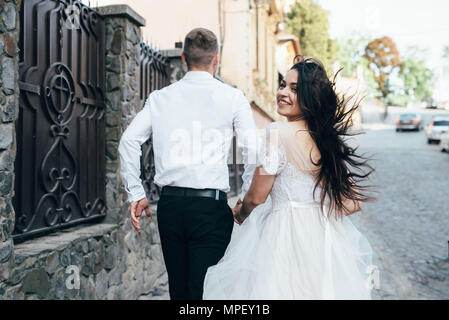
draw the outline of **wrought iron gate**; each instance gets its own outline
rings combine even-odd
[[[21,22],[19,71],[20,103],[19,117],[16,122],[17,146],[14,207],[15,205],[16,221],[13,235],[16,240],[99,218],[105,216],[105,123],[104,116],[105,68],[104,64],[105,48],[104,43],[105,25],[103,17],[93,10],[78,1],[70,0],[22,0],[20,15]]]

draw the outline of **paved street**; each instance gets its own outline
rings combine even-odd
[[[378,201],[365,204],[363,212],[352,218],[361,231],[368,237],[376,254],[375,264],[380,266],[380,289],[375,291],[375,299],[449,299],[449,265],[448,252],[449,230],[449,154],[441,152],[438,145],[427,145],[424,129],[420,132],[395,132],[394,121],[394,114],[390,115],[384,124],[375,123],[374,112],[365,127],[367,133],[357,137],[355,144],[360,144],[360,150],[374,155],[373,165],[376,170],[371,181],[378,186]],[[423,116],[426,127],[433,113],[426,110]]]

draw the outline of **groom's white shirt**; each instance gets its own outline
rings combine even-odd
[[[213,77],[210,73],[201,71],[189,71],[181,80],[163,89],[152,92],[146,101],[144,107],[136,116],[122,135],[119,146],[121,177],[128,195],[128,201],[138,201],[146,196],[140,177],[141,170],[140,166],[141,146],[152,134],[155,166],[156,170],[154,181],[158,186],[174,186],[200,189],[211,188],[229,192],[228,156],[234,129],[243,151],[244,172],[241,199],[249,188],[255,168],[259,143],[257,130],[249,103],[241,91],[221,82]]]

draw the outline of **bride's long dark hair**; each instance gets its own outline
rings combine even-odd
[[[319,169],[317,173],[314,194],[318,187],[321,187],[320,201],[323,208],[327,197],[330,201],[330,208],[328,215],[342,216],[345,209],[344,200],[363,201],[372,200],[375,198],[365,195],[364,191],[371,186],[360,185],[374,170],[363,156],[356,154],[357,149],[348,145],[344,138],[358,134],[347,132],[353,124],[352,116],[359,107],[361,99],[357,99],[354,94],[348,97],[336,94],[335,80],[339,72],[330,80],[322,63],[314,58],[306,58],[298,56],[294,59],[299,61],[290,68],[298,71],[297,92],[297,97],[301,113],[308,126],[309,131],[321,155],[317,163],[312,161]]]

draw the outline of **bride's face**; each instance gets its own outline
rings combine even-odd
[[[292,118],[300,116],[301,112],[299,106],[297,96],[296,89],[298,78],[298,71],[294,69],[288,71],[285,77],[282,81],[276,95],[277,103],[277,111],[279,114],[288,118]]]

